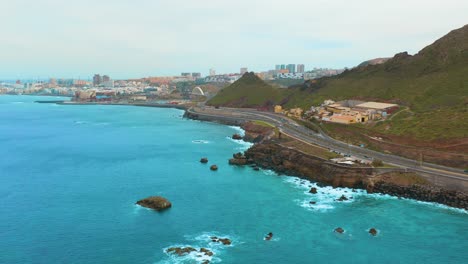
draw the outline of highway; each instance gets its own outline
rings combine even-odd
[[[421,164],[419,161],[409,159],[399,156],[379,152],[356,146],[334,139],[327,135],[317,126],[318,133],[298,124],[297,122],[283,115],[269,112],[259,111],[255,109],[224,108],[218,109],[204,106],[189,109],[188,111],[195,114],[202,114],[206,116],[231,118],[245,121],[254,120],[259,120],[268,122],[275,126],[284,134],[291,137],[309,144],[313,144],[342,153],[351,155],[360,159],[379,159],[390,165],[409,169],[418,172],[460,180],[468,182],[468,176],[461,169],[453,168],[425,162]]]

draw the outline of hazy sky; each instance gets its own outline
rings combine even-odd
[[[62,77],[89,78],[95,73],[108,74],[114,79],[161,75],[178,75],[182,72],[200,72],[206,76],[210,67],[221,73],[236,72],[243,66],[256,71],[272,69],[275,64],[302,63],[306,65],[306,70],[315,67],[352,67],[365,60],[377,57],[393,56],[396,52],[407,51],[413,54],[447,33],[468,23],[468,1],[464,0],[296,0],[123,0],[0,0],[0,78]]]

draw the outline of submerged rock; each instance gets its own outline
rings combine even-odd
[[[317,188],[313,187],[312,187],[309,192],[309,193],[316,194],[317,192]]]
[[[204,157],[200,159],[200,162],[203,163],[208,163],[208,159],[205,157]]]
[[[232,165],[247,165],[247,159],[243,158],[233,158],[229,160],[229,164]]]
[[[316,204],[316,201],[311,201],[308,203],[312,204]]]
[[[153,209],[159,211],[169,208],[172,206],[171,202],[169,202],[166,198],[158,196],[153,196],[138,201],[135,203],[141,206]]]
[[[208,256],[213,256],[214,254],[213,252],[205,248],[200,248],[199,252],[200,251],[202,253],[203,253]]]
[[[176,254],[179,256],[183,256],[191,253],[197,251],[195,248],[189,247],[173,247],[166,250],[167,253]]]
[[[214,171],[218,170],[218,166],[216,165],[211,165],[210,168],[210,170]]]
[[[342,234],[343,232],[344,234],[344,229],[340,227],[339,227],[335,229],[334,232]]]
[[[376,236],[378,232],[375,228],[370,228],[369,231],[370,234],[374,236]]]
[[[210,238],[213,241],[211,242],[215,242],[222,243],[224,245],[231,245],[232,242],[231,241],[229,238],[219,238],[215,236],[214,236]]]
[[[338,199],[336,200],[338,201],[346,201],[349,199],[344,195],[343,195]]]

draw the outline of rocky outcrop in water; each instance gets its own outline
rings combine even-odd
[[[175,254],[179,256],[184,256],[189,254],[193,252],[199,252],[199,253],[210,257],[214,255],[214,253],[210,250],[205,248],[201,248],[198,250],[192,247],[171,247],[166,250],[167,253],[171,254]],[[206,260],[202,263],[209,263],[209,260]]]
[[[237,140],[241,140],[244,138],[242,136],[236,133],[237,134],[233,134],[232,136],[232,139]]]
[[[218,166],[216,165],[211,165],[210,168],[210,170],[215,171],[219,170],[218,169]]]
[[[179,256],[183,256],[192,253],[190,252],[194,252],[198,251],[194,248],[190,247],[173,247],[166,250],[167,253],[176,254]]]
[[[246,165],[248,164],[248,160],[247,159],[241,152],[233,154],[233,158],[229,160],[229,164],[232,165]]]
[[[378,232],[377,231],[375,228],[371,228],[370,230],[369,228],[369,233],[374,236],[376,236]]]
[[[344,233],[344,229],[340,227],[336,228],[335,228],[334,232],[341,234]]]
[[[206,164],[204,163],[208,163],[208,158],[204,157],[200,159],[200,162]]]
[[[153,196],[137,201],[136,204],[137,204],[144,207],[150,208],[155,210],[160,211],[170,208],[173,205],[167,199],[159,196]]]
[[[228,238],[219,238],[215,236],[214,236],[210,238],[212,242],[216,242],[220,243],[224,245],[231,245],[232,241]]]
[[[338,199],[336,200],[338,201],[346,201],[349,199],[344,195],[343,195]]]

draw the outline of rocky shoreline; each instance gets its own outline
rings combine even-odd
[[[464,192],[454,190],[450,190],[434,186],[418,176],[411,173],[394,173],[390,172],[386,173],[378,174],[374,168],[358,168],[341,166],[316,157],[310,156],[294,149],[290,149],[273,142],[266,141],[255,145],[246,151],[244,155],[247,165],[254,165],[266,169],[272,170],[280,174],[297,176],[317,183],[324,186],[356,188],[357,189],[364,189],[369,193],[381,193],[403,198],[415,199],[420,201],[440,203],[448,206],[468,210],[468,194]]]
[[[468,210],[468,193],[460,191],[451,190],[435,186],[414,173],[398,172],[386,172],[379,168],[367,167],[352,167],[339,165],[318,157],[306,154],[295,149],[281,145],[281,140],[276,138],[273,128],[268,128],[246,121],[197,115],[186,112],[184,117],[204,121],[212,121],[229,125],[239,125],[246,131],[243,140],[255,144],[244,153],[235,153],[228,164],[242,166],[250,166],[258,170],[258,168],[268,169],[284,175],[297,176],[317,183],[324,186],[345,187],[365,190],[369,193],[378,193],[427,202],[434,202],[457,208]]]

